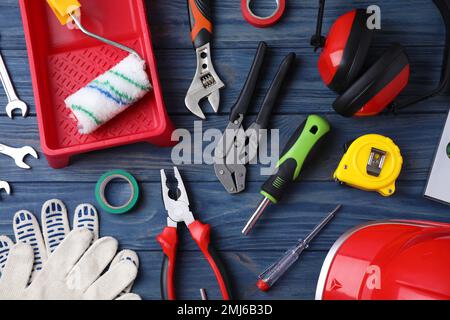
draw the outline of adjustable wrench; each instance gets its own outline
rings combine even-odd
[[[0,52],[0,79],[2,83],[6,93],[8,99],[8,103],[6,107],[6,112],[9,118],[13,119],[13,111],[17,109],[17,110],[21,110],[23,117],[26,117],[28,113],[28,106],[22,101],[18,97],[16,93],[10,77],[2,56]]]
[[[186,107],[195,115],[202,119],[206,118],[199,105],[200,101],[207,98],[214,111],[217,113],[220,105],[220,94],[219,90],[225,86],[215,71],[212,63],[210,43],[211,41],[213,28],[211,20],[211,0],[188,0],[190,21],[191,25],[191,38],[196,50],[197,62],[197,67],[195,76],[186,96],[185,101]]]
[[[0,145],[0,153],[1,153],[10,157],[14,159],[16,164],[19,168],[26,169],[31,169],[31,167],[24,162],[26,156],[30,155],[36,159],[38,159],[38,155],[36,151],[31,147],[30,146],[26,146],[21,148],[14,148],[1,144]]]

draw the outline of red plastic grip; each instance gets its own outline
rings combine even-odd
[[[177,249],[178,245],[178,240],[177,229],[172,227],[166,227],[161,234],[157,236],[157,240],[160,244],[164,253],[168,260],[168,269],[166,275],[165,274],[166,279],[163,279],[167,287],[169,300],[176,300],[174,277],[176,258]]]
[[[211,12],[211,0],[188,0],[191,28],[191,35],[192,41],[197,49],[211,41],[211,36],[213,32],[213,28]]]
[[[283,16],[286,8],[286,4],[285,0],[279,0],[277,10],[269,17],[265,18],[259,17],[252,13],[248,5],[248,0],[241,0],[241,5],[242,13],[247,22],[256,27],[261,28],[266,28],[272,26],[278,22]]]
[[[257,287],[262,291],[265,292],[269,291],[271,287],[264,281],[261,279],[259,279],[257,283]]]
[[[219,266],[219,261],[216,261],[214,257],[210,254],[210,225],[201,223],[200,221],[196,221],[188,226],[193,239],[195,241],[210,265],[215,275],[220,288],[221,293],[224,300],[230,300],[230,295],[228,287],[225,279]]]

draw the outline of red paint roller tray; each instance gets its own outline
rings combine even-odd
[[[45,0],[20,0],[20,4],[30,64],[42,148],[50,166],[54,168],[62,168],[68,165],[71,157],[78,154],[139,142],[147,142],[162,146],[172,146],[171,135],[174,128],[165,109],[149,32],[144,0],[89,0],[81,1],[82,23],[88,30],[135,49],[147,61],[147,71],[153,86],[153,91],[147,94],[142,100],[90,135],[79,135],[76,123],[72,118],[70,110],[66,108],[64,100],[99,75],[110,69],[128,55],[128,53],[102,43],[85,35],[79,30],[71,30],[60,24]]]

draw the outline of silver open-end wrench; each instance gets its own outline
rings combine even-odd
[[[11,193],[11,189],[9,183],[5,181],[0,181],[0,191],[4,190],[9,196]]]
[[[8,99],[8,103],[6,107],[6,112],[9,118],[13,119],[13,110],[21,110],[23,118],[28,115],[28,106],[22,101],[18,97],[16,93],[10,77],[2,56],[0,52],[0,79],[2,83],[6,93]]]
[[[31,156],[37,159],[38,159],[38,154],[32,147],[28,146],[27,146],[20,148],[14,148],[1,144],[0,145],[0,153],[8,156],[14,159],[16,164],[19,168],[26,169],[31,169],[31,167],[24,162],[26,156],[30,155]]]

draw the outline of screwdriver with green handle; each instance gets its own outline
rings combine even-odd
[[[276,167],[277,171],[266,182],[262,188],[261,193],[265,198],[258,207],[246,225],[242,232],[244,235],[248,235],[270,203],[277,204],[289,188],[293,182],[297,180],[306,162],[312,158],[317,151],[321,143],[331,130],[331,127],[327,120],[317,115],[311,115],[300,126],[294,133],[282,153]]]

